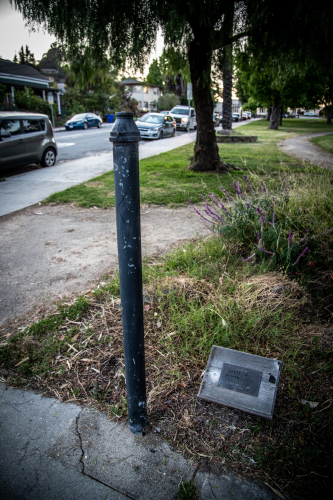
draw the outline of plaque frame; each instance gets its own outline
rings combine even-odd
[[[207,401],[220,404],[269,419],[272,419],[275,405],[277,392],[282,365],[281,361],[213,345],[200,388],[199,392],[197,397]],[[261,377],[258,394],[253,395],[235,390],[228,389],[219,385],[223,364],[232,365],[245,371],[249,370],[261,372]]]

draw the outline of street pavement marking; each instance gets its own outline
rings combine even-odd
[[[59,148],[63,148],[75,145],[75,143],[71,143],[63,142],[64,143],[60,142],[57,142],[57,147]]]

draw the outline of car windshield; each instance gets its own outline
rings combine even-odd
[[[163,122],[164,120],[164,116],[152,115],[146,114],[148,115],[145,115],[138,120],[141,122],[146,122],[159,124]]]
[[[84,119],[86,116],[86,114],[79,114],[75,115],[75,116],[70,119],[72,120],[77,120]]]
[[[183,108],[173,108],[171,111],[171,113],[176,114],[185,115],[189,115],[189,109]]]

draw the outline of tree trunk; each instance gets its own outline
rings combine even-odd
[[[282,126],[283,112],[283,107],[281,104],[280,114],[279,125]]]
[[[333,105],[329,105],[328,107],[327,105],[327,124],[331,124],[332,122],[332,117]]]
[[[189,170],[204,172],[207,171],[213,171],[226,172],[229,167],[220,160],[213,120],[213,102],[210,89],[211,85],[211,73],[212,47],[209,41],[209,31],[202,30],[190,44],[188,53],[189,59],[193,96],[196,111],[197,127],[197,136],[194,151],[194,155],[191,159]]]
[[[231,47],[225,47],[223,50],[224,54],[223,55],[224,59],[223,66],[223,105],[222,128],[225,130],[232,130],[232,68]]]
[[[272,108],[267,108],[267,121],[270,121],[271,114],[272,110]]]
[[[274,130],[278,130],[279,120],[280,116],[281,102],[280,94],[278,93],[277,93],[274,98],[272,111],[270,119],[269,129]]]

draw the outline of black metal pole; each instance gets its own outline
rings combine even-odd
[[[146,393],[144,343],[143,314],[142,279],[141,238],[140,212],[139,169],[138,143],[140,139],[140,134],[133,120],[133,113],[127,112],[116,113],[116,120],[110,134],[110,140],[113,144],[115,198],[117,231],[121,303],[123,332],[129,425],[132,433],[140,433],[147,424]]]

